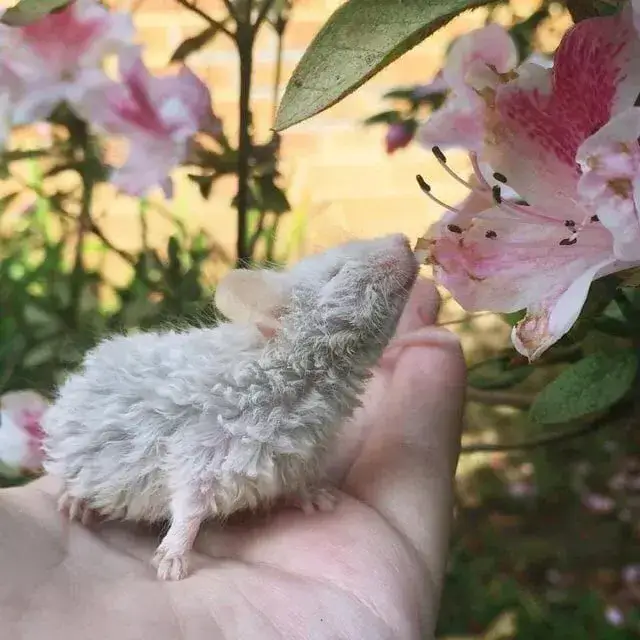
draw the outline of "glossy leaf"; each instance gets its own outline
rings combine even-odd
[[[220,27],[217,25],[212,25],[207,27],[202,31],[194,36],[186,39],[175,50],[170,59],[171,62],[183,62],[189,55],[198,51],[209,43],[219,31]]]
[[[290,79],[278,111],[275,129],[281,131],[313,116],[335,104],[464,10],[488,4],[486,0],[348,0],[333,13],[307,49]]]
[[[630,389],[636,376],[638,361],[636,351],[629,349],[619,349],[614,351],[595,353],[568,367],[538,395],[530,410],[530,418],[536,422],[546,424],[556,424],[573,420],[605,410],[618,402]]]
[[[14,27],[21,27],[35,22],[49,14],[70,4],[70,0],[20,0],[15,6],[11,7],[5,11],[0,19],[0,23]]]
[[[509,366],[512,357],[502,357],[487,360],[476,365],[470,368],[468,372],[468,384],[472,387],[479,389],[502,389],[511,387],[525,380],[533,371],[533,367],[527,366]]]

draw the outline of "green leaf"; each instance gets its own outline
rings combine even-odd
[[[603,333],[613,336],[627,338],[632,336],[633,334],[632,328],[627,323],[616,318],[610,317],[605,315],[594,319],[592,324],[594,329]]]
[[[515,312],[501,314],[503,318],[510,326],[514,326],[524,318],[526,314],[526,310],[521,310]]]
[[[70,0],[20,0],[15,6],[6,10],[0,19],[0,23],[10,26],[20,27],[35,22],[58,9],[61,9],[70,3]]]
[[[502,389],[511,387],[525,380],[533,371],[533,367],[525,366],[510,367],[509,364],[512,358],[509,356],[490,359],[473,366],[468,370],[468,384],[472,387],[480,389]]]
[[[628,349],[619,349],[614,351],[595,353],[568,367],[538,395],[530,410],[529,416],[533,421],[544,424],[555,424],[574,420],[606,409],[617,403],[630,390],[635,378],[638,364],[636,351]]]
[[[208,199],[211,193],[214,181],[214,175],[204,175],[188,174],[188,178],[194,182],[197,186],[203,199]]]
[[[289,81],[277,115],[275,130],[281,131],[313,116],[335,104],[464,10],[488,4],[488,0],[348,0],[333,13],[307,49]]]
[[[183,62],[189,55],[198,51],[211,41],[221,28],[217,25],[212,25],[207,27],[202,31],[196,35],[185,40],[178,46],[170,58],[170,62]]]
[[[21,365],[26,368],[34,368],[42,366],[52,362],[55,358],[57,344],[50,341],[48,342],[43,342],[30,349],[28,353],[24,358]]]
[[[275,176],[269,175],[257,177],[257,185],[259,190],[261,209],[264,211],[270,211],[278,214],[282,214],[290,211],[291,207],[284,191],[275,184],[273,180]]]
[[[399,112],[394,110],[389,110],[371,116],[364,121],[364,125],[366,126],[378,124],[391,124],[399,122],[401,120],[401,116]]]

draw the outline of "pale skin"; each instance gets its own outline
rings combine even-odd
[[[446,563],[453,502],[452,485],[458,456],[466,369],[456,337],[434,326],[439,300],[431,282],[419,280],[398,328],[398,338],[411,337],[404,346],[389,351],[370,385],[365,404],[349,427],[335,471],[343,477],[334,511],[305,514],[300,510],[282,509],[269,516],[204,526],[196,539],[190,576],[178,582],[159,582],[150,563],[159,538],[157,530],[119,523],[86,527],[79,523],[69,523],[57,509],[59,486],[53,478],[43,478],[25,487],[0,491],[0,618],[3,637],[19,640],[85,640],[90,637],[111,640],[323,639],[414,640],[433,637]]]

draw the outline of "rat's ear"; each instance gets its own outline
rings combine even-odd
[[[237,269],[228,273],[218,284],[215,294],[215,303],[219,311],[232,322],[255,322],[262,333],[268,336],[273,334],[279,325],[277,314],[279,309],[287,304],[291,288],[291,282],[286,273],[264,270]]]

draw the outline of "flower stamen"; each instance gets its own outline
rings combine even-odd
[[[464,186],[473,192],[474,188],[469,182],[465,180],[457,174],[449,167],[447,163],[447,159],[443,151],[437,146],[432,147],[432,152],[435,157],[446,172],[459,183]]]
[[[448,205],[438,198],[431,193],[431,187],[424,179],[421,175],[417,175],[416,180],[419,186],[422,191],[426,195],[433,201],[447,210],[457,214],[461,214],[460,210]]]

